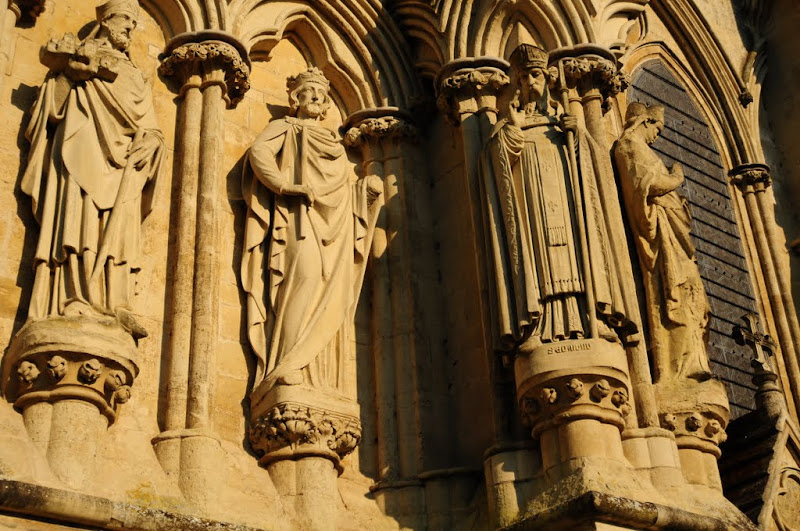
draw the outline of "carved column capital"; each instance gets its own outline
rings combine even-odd
[[[346,147],[351,148],[361,147],[364,143],[381,141],[385,139],[405,138],[411,140],[416,140],[419,136],[418,130],[407,113],[397,108],[391,107],[384,107],[360,111],[347,118],[342,128],[344,135],[343,141]]]
[[[11,0],[8,5],[9,9],[15,13],[18,20],[34,20],[45,10],[45,0]]]
[[[161,57],[162,63],[159,68],[160,75],[175,80],[179,87],[178,91],[182,96],[188,88],[195,87],[203,88],[208,85],[217,84],[223,88],[223,96],[229,107],[235,107],[242,99],[250,87],[250,63],[245,47],[232,36],[224,32],[210,31],[192,33],[185,33],[177,36],[170,41]]]
[[[576,89],[579,95],[583,97],[598,95],[605,101],[626,90],[630,83],[629,76],[623,72],[619,71],[616,59],[611,51],[605,48],[591,45],[584,45],[571,48],[566,48],[554,51],[550,55],[551,65],[555,67],[560,63],[563,68],[564,77],[568,87]]]
[[[461,59],[453,61],[444,66],[438,76],[435,84],[437,92],[437,104],[451,123],[458,126],[461,122],[464,115],[485,111],[497,112],[497,97],[503,88],[510,83],[510,79],[506,72],[508,68],[508,63],[502,59],[485,57],[470,59]]]
[[[772,183],[772,179],[769,166],[765,164],[755,163],[741,165],[733,169],[729,173],[731,183],[738,187],[744,194],[758,192],[770,187]]]
[[[353,451],[360,444],[362,430],[357,403],[333,394],[327,394],[302,385],[277,385],[261,398],[253,402],[249,437],[252,447],[260,457],[259,463],[265,467],[271,463],[287,459],[294,460],[306,457],[322,457],[330,460],[340,475],[343,471],[342,459]]]
[[[31,405],[41,402],[53,403],[64,400],[79,400],[96,406],[101,414],[107,418],[109,424],[114,424],[120,405],[125,403],[131,398],[131,387],[139,370],[134,362],[136,349],[134,341],[114,320],[93,320],[69,318],[52,318],[44,320],[30,322],[14,337],[5,365],[3,382],[4,392],[18,410],[23,411]]]

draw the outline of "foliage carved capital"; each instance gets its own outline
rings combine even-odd
[[[772,179],[769,166],[762,164],[754,163],[756,164],[747,164],[736,167],[729,172],[731,183],[738,187],[744,193],[751,193],[764,190],[772,185]]]
[[[510,79],[506,72],[508,64],[500,59],[482,58],[473,60],[456,60],[444,66],[436,81],[437,95],[437,105],[444,113],[449,122],[455,125],[459,125],[464,115],[485,111],[492,111],[497,112],[497,98],[503,89],[510,83]]]
[[[250,65],[243,48],[229,36],[212,32],[203,32],[203,34],[184,34],[177,37],[168,44],[166,52],[162,56],[162,62],[159,68],[160,75],[166,78],[174,79],[180,87],[180,93],[193,86],[203,87],[209,84],[220,84],[223,88],[224,98],[230,107],[235,107],[243,98],[250,87]]]
[[[306,455],[314,455],[330,458],[341,473],[340,460],[355,450],[361,439],[361,423],[357,417],[346,415],[306,404],[294,402],[283,402],[276,405],[270,410],[256,419],[251,428],[249,436],[253,449],[261,455],[260,464],[266,465],[274,461]]]

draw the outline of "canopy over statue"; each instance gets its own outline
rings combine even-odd
[[[140,224],[152,207],[152,184],[159,171],[163,155],[163,137],[158,128],[149,84],[127,53],[140,8],[135,0],[112,0],[97,8],[97,23],[85,40],[79,41],[71,34],[50,42],[42,52],[42,61],[51,69],[32,111],[32,118],[26,134],[31,143],[27,167],[21,183],[22,191],[32,197],[34,214],[41,228],[34,259],[35,279],[28,320],[40,320],[52,316],[112,316],[137,339],[147,334],[132,316],[131,299],[135,286],[135,276],[140,268]]]

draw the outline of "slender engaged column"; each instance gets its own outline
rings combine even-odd
[[[744,197],[746,210],[751,223],[760,265],[766,286],[768,299],[773,311],[777,337],[780,348],[782,361],[788,374],[794,408],[800,412],[800,365],[798,365],[798,338],[794,329],[797,325],[797,317],[793,300],[786,280],[781,282],[780,266],[776,263],[774,233],[774,212],[765,191],[771,187],[772,180],[768,166],[761,164],[746,164],[733,169],[730,173],[732,183],[738,187]]]
[[[218,255],[220,245],[218,218],[222,200],[222,160],[224,141],[224,109],[237,105],[249,87],[249,67],[246,49],[229,34],[208,31],[178,35],[167,46],[159,73],[174,80],[181,100],[177,136],[176,176],[179,180],[175,215],[174,253],[171,258],[172,290],[167,299],[175,301],[192,300],[190,309],[174,303],[170,310],[170,338],[168,343],[164,389],[167,399],[161,413],[162,431],[153,442],[162,465],[169,474],[178,476],[180,488],[188,500],[208,509],[214,505],[219,484],[219,470],[213,466],[219,459],[220,446],[211,422],[216,374],[216,340],[219,321]]]
[[[361,149],[363,174],[380,176],[384,184],[383,200],[384,206],[378,221],[373,249],[373,327],[373,344],[375,360],[379,439],[378,458],[379,481],[372,489],[381,504],[385,507],[394,503],[389,497],[404,487],[413,487],[413,494],[405,489],[403,497],[411,496],[410,503],[399,503],[403,507],[415,507],[418,519],[424,506],[420,483],[415,478],[420,471],[421,449],[419,398],[420,394],[419,374],[422,368],[418,365],[413,334],[413,305],[410,268],[410,239],[406,203],[405,145],[419,135],[407,115],[399,109],[388,107],[364,110],[350,116],[345,123],[345,144],[352,149]],[[417,520],[423,526],[425,520]]]
[[[611,273],[619,278],[621,293],[630,323],[622,338],[628,352],[630,375],[634,393],[632,404],[635,414],[626,418],[627,428],[658,427],[659,421],[646,347],[641,335],[642,325],[632,267],[635,254],[628,248],[616,181],[610,157],[600,156],[597,162],[597,181],[598,191],[605,207],[606,225],[614,269]],[[583,115],[587,132],[598,147],[598,152],[604,154],[611,151],[607,141],[608,133],[603,122],[603,114],[609,99],[626,90],[628,83],[626,75],[618,71],[614,55],[607,49],[590,44],[556,50],[551,55],[551,61],[561,61],[570,93],[571,113]]]
[[[460,129],[464,155],[464,177],[467,181],[469,203],[473,209],[470,219],[472,223],[471,231],[475,236],[475,265],[479,278],[481,294],[485,294],[488,280],[484,243],[485,239],[480,206],[480,157],[501,111],[502,94],[511,82],[507,74],[508,62],[499,58],[482,57],[456,60],[444,66],[437,78],[438,104],[449,122]],[[537,453],[531,450],[532,442],[519,431],[515,403],[513,376],[509,368],[511,358],[501,360],[490,346],[489,315],[491,305],[488,300],[482,300],[483,322],[480,323],[485,354],[484,366],[474,369],[488,375],[486,393],[491,403],[493,445],[484,452],[485,479],[490,503],[490,517],[494,526],[508,525],[518,516],[539,466]]]

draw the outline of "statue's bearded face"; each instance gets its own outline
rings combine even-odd
[[[530,103],[538,101],[544,93],[546,82],[546,77],[544,71],[540,68],[533,67],[522,70],[519,74],[519,83],[520,93],[523,103]]]
[[[311,118],[315,119],[320,118],[324,115],[327,105],[328,91],[323,85],[313,82],[307,82],[298,90],[296,94],[298,110],[296,115],[300,118]]]
[[[121,51],[125,51],[129,48],[131,41],[131,34],[136,25],[135,21],[130,15],[122,13],[117,13],[106,18],[101,24],[101,36],[106,37],[114,48]]]

